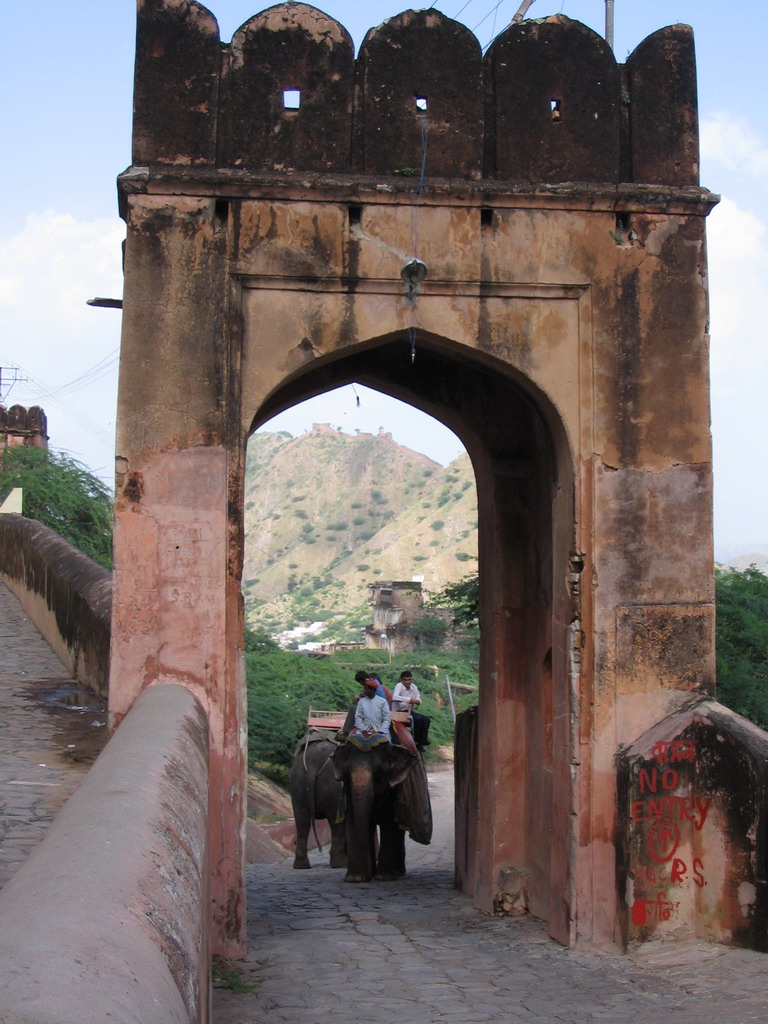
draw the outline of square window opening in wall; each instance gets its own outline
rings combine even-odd
[[[299,110],[301,103],[301,90],[297,89],[284,89],[282,94],[283,100],[283,108],[286,110]]]
[[[426,112],[428,108],[428,97],[421,95],[415,95],[415,104],[417,109],[421,112]]]
[[[550,101],[550,109],[551,119],[553,123],[559,123],[562,119],[562,109],[561,100],[557,98],[552,98]]]

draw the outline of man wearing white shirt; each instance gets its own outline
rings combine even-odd
[[[378,683],[370,678],[366,678],[363,683],[365,693],[357,702],[355,713],[355,728],[358,733],[367,737],[377,733],[383,733],[389,740],[391,719],[389,706],[385,698],[377,694]]]
[[[414,740],[419,750],[428,745],[428,732],[431,719],[427,716],[418,713],[414,710],[421,704],[420,692],[414,682],[410,671],[406,670],[400,674],[400,679],[396,685],[393,694],[393,710],[411,713],[413,724],[413,734]]]
[[[414,708],[419,706],[421,702],[420,693],[417,686],[413,683],[412,674],[406,670],[400,674],[400,679],[396,685],[393,694],[393,710],[410,713]]]

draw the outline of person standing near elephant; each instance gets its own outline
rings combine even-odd
[[[355,713],[355,731],[365,737],[369,737],[377,733],[381,733],[389,739],[391,720],[390,710],[387,700],[376,692],[380,684],[370,676],[363,679],[364,693],[357,702]]]

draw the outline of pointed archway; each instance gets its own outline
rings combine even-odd
[[[435,417],[456,433],[469,452],[475,470],[478,496],[479,565],[481,584],[481,682],[476,737],[458,761],[457,880],[483,910],[512,904],[548,921],[553,935],[565,943],[571,940],[573,882],[568,854],[573,808],[569,766],[574,755],[571,734],[571,624],[580,617],[578,597],[568,585],[574,562],[574,470],[562,423],[550,403],[531,383],[491,358],[480,359],[448,340],[419,335],[413,360],[409,340],[402,336],[372,341],[343,356],[317,362],[282,385],[254,414],[253,429],[289,406],[347,383],[357,382],[392,395]]]

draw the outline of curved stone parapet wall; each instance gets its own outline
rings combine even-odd
[[[109,667],[112,589],[112,574],[43,524],[14,514],[0,515],[0,578],[15,594],[25,611],[62,661],[79,681],[101,695],[107,697]]]
[[[432,178],[493,179],[518,182],[635,182],[675,186],[698,185],[698,132],[693,32],[688,25],[671,25],[646,38],[621,66],[603,39],[589,28],[562,15],[520,22],[498,35],[483,58],[477,38],[462,25],[434,10],[406,11],[368,31],[356,60],[351,36],[341,24],[306,3],[281,3],[252,17],[222,46],[215,16],[193,0],[139,0],[133,148],[133,165],[158,164],[238,170],[261,174],[299,171],[387,176],[420,173],[426,139],[426,174]]]
[[[172,683],[160,683],[143,692],[42,841],[0,893],[0,1019],[7,1024],[80,1024],[84,1021],[108,1021],[112,1024],[204,1024],[208,1021],[210,961],[209,949],[207,717],[191,691]]]

